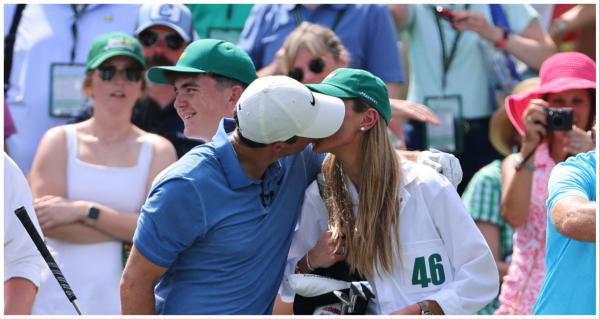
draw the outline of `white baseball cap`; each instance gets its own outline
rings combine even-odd
[[[266,144],[285,141],[295,136],[310,138],[323,138],[333,135],[342,125],[345,113],[345,106],[341,99],[310,91],[305,85],[287,76],[267,76],[256,79],[243,92],[236,106],[239,128],[242,136],[254,142]]]

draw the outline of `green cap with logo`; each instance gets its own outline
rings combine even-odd
[[[161,84],[171,84],[165,75],[168,72],[199,73],[213,73],[240,81],[248,85],[257,78],[255,67],[251,59],[245,51],[230,42],[214,39],[201,39],[193,42],[186,47],[175,66],[166,66],[154,67],[149,70],[147,76],[150,81]]]
[[[137,39],[123,32],[110,32],[98,36],[93,43],[89,52],[86,65],[86,71],[94,69],[101,65],[105,61],[110,58],[117,56],[125,56],[130,57],[139,62],[142,67],[146,69],[146,64],[142,52],[141,45]]]
[[[388,125],[391,117],[391,109],[386,85],[380,78],[367,71],[358,69],[346,68],[340,68],[329,74],[320,84],[306,84],[310,89],[323,94],[340,98],[354,98],[362,100],[372,107],[376,109]]]

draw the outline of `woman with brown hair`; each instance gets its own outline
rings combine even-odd
[[[331,137],[313,141],[313,151],[328,152],[322,167],[324,179],[323,198],[316,181],[307,189],[304,204],[289,254],[286,274],[311,272],[315,269],[328,267],[341,260],[347,260],[351,270],[356,270],[367,278],[376,295],[375,313],[383,314],[473,314],[494,298],[498,288],[498,274],[493,258],[487,245],[451,184],[432,169],[403,160],[393,148],[386,131],[391,111],[384,82],[366,71],[342,68],[335,71],[320,84],[307,85],[314,91],[344,99],[346,113],[342,127]],[[286,275],[281,291],[284,301],[291,299],[293,294]]]

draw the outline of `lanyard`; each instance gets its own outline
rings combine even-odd
[[[455,56],[457,45],[462,35],[461,31],[456,32],[452,45],[449,56],[447,55],[445,41],[443,34],[442,28],[439,15],[436,10],[435,6],[431,5],[436,21],[441,43],[442,55],[443,72],[442,81],[442,89],[445,89],[447,81],[447,74],[451,64]],[[466,4],[463,10],[468,10],[471,4]]]
[[[335,31],[335,30],[342,18],[345,14],[347,9],[347,5],[345,7],[338,11],[337,15],[331,27],[331,30]],[[302,20],[300,12],[300,7],[301,6],[297,5],[294,10],[296,25],[297,26],[301,24]]]
[[[87,4],[82,5],[82,6],[79,10],[77,6],[78,5],[72,4],[71,7],[73,11],[74,15],[74,19],[72,24],[71,27],[71,32],[73,40],[73,45],[71,51],[71,63],[72,65],[75,61],[76,51],[77,44],[78,34],[77,24],[78,20],[85,11],[87,7]]]

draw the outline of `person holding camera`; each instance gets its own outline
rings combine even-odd
[[[591,131],[595,115],[596,63],[585,55],[577,52],[557,53],[543,62],[540,72],[541,84],[539,88],[531,92],[509,96],[506,100],[505,106],[511,122],[523,137],[522,145],[519,153],[512,154],[505,159],[502,166],[502,196],[501,207],[502,215],[515,230],[513,258],[507,274],[504,278],[500,296],[500,306],[495,314],[531,314],[535,302],[546,272],[545,258],[546,230],[546,201],[548,197],[547,186],[551,171],[556,164],[565,161],[567,157],[595,149]]]

